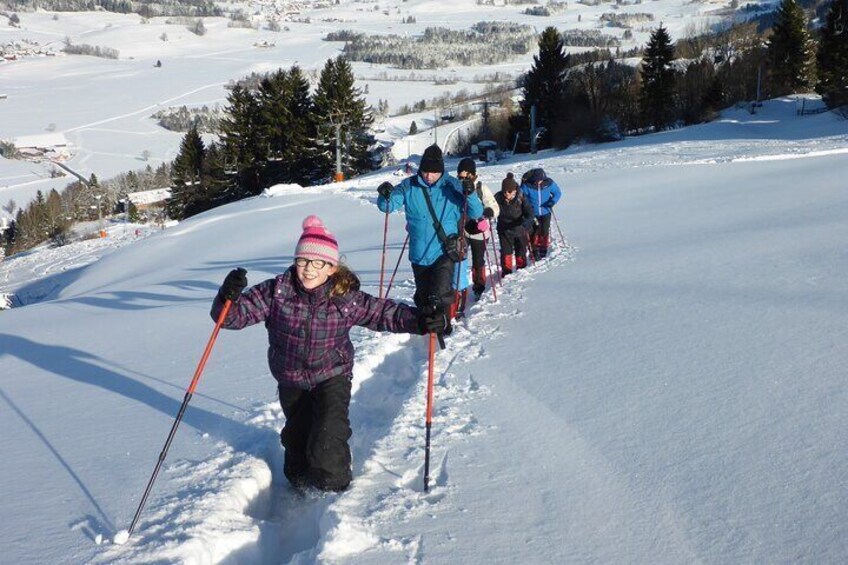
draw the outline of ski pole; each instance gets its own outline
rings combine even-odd
[[[384,227],[383,240],[381,260],[380,275],[379,290],[379,298],[383,298],[382,289],[383,291],[383,286],[384,270],[386,253],[389,213],[388,206],[384,216]]]
[[[384,297],[388,298],[394,279],[399,267],[402,258],[409,240],[409,236],[408,231],[405,239],[400,253],[395,267],[393,273],[391,277]]]
[[[461,280],[461,275],[462,263],[464,260],[466,255],[468,242],[467,244],[467,240],[465,244],[462,248],[462,252],[460,254],[458,263],[456,265],[457,269],[456,278],[454,303],[457,309],[459,307],[460,297],[459,285]],[[465,225],[467,217],[468,198],[468,194],[464,194],[464,203],[458,233],[459,238],[461,239],[465,238]]]
[[[224,304],[213,331],[194,374],[192,381],[186,391],[183,401],[152,474],[140,502],[126,536],[127,540],[131,536],[136,526],[156,478],[166,457],[167,453],[199,380],[217,337],[232,304],[228,299]]]
[[[501,264],[501,258],[498,254],[494,238],[494,231],[492,226],[490,223],[489,228],[491,243],[493,251],[492,251],[494,259],[497,261],[496,268],[497,273],[498,277],[497,281],[500,286],[502,286],[502,280],[503,276],[500,269]]]
[[[562,241],[562,244],[563,248],[566,248],[566,241],[561,230],[553,208],[551,208],[551,213]]]
[[[427,391],[425,419],[425,443],[424,482],[424,491],[428,493],[429,485],[430,449],[433,405],[434,395],[434,369],[435,355],[436,333],[432,331],[429,335],[429,344],[428,351],[429,363],[428,368]]]
[[[485,235],[483,243],[484,245],[485,259],[489,272],[489,279],[492,290],[494,301],[497,302],[497,297],[496,284],[494,278],[494,270],[491,261],[489,257],[488,246],[486,246]]]
[[[531,259],[532,264],[535,265],[536,262],[535,257],[535,251],[533,246],[531,242],[530,232],[526,230],[525,231],[527,246],[528,253]]]

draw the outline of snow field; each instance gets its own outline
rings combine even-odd
[[[295,494],[282,473],[283,452],[277,435],[285,419],[277,402],[256,405],[245,421],[250,430],[235,447],[218,442],[216,457],[198,462],[181,459],[165,463],[160,479],[176,484],[178,492],[161,500],[151,497],[129,545],[114,547],[98,557],[97,562],[165,560],[183,563],[333,562],[399,556],[412,563],[424,556],[423,536],[413,533],[401,537],[384,535],[382,525],[408,523],[413,518],[438,512],[441,505],[450,504],[451,485],[449,475],[451,454],[472,438],[495,428],[479,424],[468,403],[488,391],[473,374],[457,373],[452,367],[486,355],[484,342],[500,334],[495,320],[521,314],[513,307],[523,299],[519,289],[537,274],[560,266],[574,259],[575,249],[556,244],[549,258],[528,269],[506,277],[499,291],[497,304],[489,291],[467,310],[469,317],[455,325],[454,333],[447,340],[447,349],[437,354],[434,414],[431,445],[431,491],[423,492],[424,427],[427,363],[427,337],[402,334],[379,334],[355,327],[352,335],[356,353],[350,418],[354,432],[351,442],[355,480],[344,494]],[[396,285],[394,296],[410,296],[415,286],[410,278]]]

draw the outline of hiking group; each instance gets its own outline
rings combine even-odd
[[[562,195],[558,186],[539,168],[526,172],[520,186],[510,172],[496,195],[478,179],[474,159],[460,160],[456,178],[445,173],[443,154],[436,144],[425,149],[417,172],[395,186],[385,181],[378,188],[377,207],[386,214],[402,208],[405,212],[411,265],[415,282],[414,306],[381,297],[376,297],[361,290],[358,276],[341,261],[338,241],[317,216],[305,218],[292,263],[283,273],[248,288],[247,271],[239,267],[228,274],[212,304],[211,315],[224,329],[239,329],[262,322],[266,326],[269,341],[268,356],[269,369],[276,380],[285,422],[280,435],[284,451],[284,473],[296,490],[310,487],[323,491],[344,491],[352,481],[349,412],[354,351],[349,333],[354,325],[375,330],[431,336],[425,481],[426,490],[434,339],[451,334],[453,320],[463,316],[470,286],[477,300],[486,289],[488,240],[492,242],[495,222],[501,250],[500,268],[505,275],[527,266],[528,255],[534,262],[545,257],[549,246],[552,209]],[[471,255],[469,283],[466,243]],[[489,263],[490,272],[499,270]]]

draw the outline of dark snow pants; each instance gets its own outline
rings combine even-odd
[[[472,280],[474,292],[478,294],[483,292],[486,287],[486,262],[485,258],[486,246],[486,239],[481,239],[467,238],[471,250],[472,262]]]
[[[344,491],[352,480],[350,448],[348,444],[351,434],[349,415],[349,407],[351,396],[351,375],[341,375],[322,382],[309,391],[278,386],[280,402],[287,421],[280,435],[285,452],[284,473],[291,484],[298,489],[308,485],[327,491]]]
[[[534,226],[531,236],[535,259],[543,258],[546,256],[550,241],[551,214],[536,216],[537,223]]]
[[[454,301],[455,295],[452,285],[452,279],[454,272],[454,262],[445,255],[443,255],[431,265],[427,266],[412,264],[416,288],[414,299],[415,304],[419,309],[428,306],[431,296],[435,296],[447,311]]]
[[[511,274],[515,268],[524,268],[526,264],[527,245],[529,236],[523,225],[498,232],[499,240],[501,249],[502,265],[505,274]],[[513,252],[515,256],[515,263],[513,263],[512,256]]]

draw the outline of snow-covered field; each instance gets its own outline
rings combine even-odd
[[[781,563],[840,564],[848,557],[847,340],[848,123],[829,114],[798,118],[791,100],[776,100],[755,116],[731,109],[716,123],[616,143],[508,161],[480,169],[483,179],[496,187],[505,173],[542,165],[565,191],[556,215],[569,246],[498,287],[498,301],[488,291],[438,355],[432,485],[428,494],[422,488],[426,338],[358,332],[352,420],[355,481],[347,493],[301,500],[291,494],[282,473],[278,430],[283,420],[265,360],[265,330],[261,327],[221,334],[133,538],[125,546],[110,543],[117,532],[128,527],[213,325],[207,313],[211,300],[228,269],[242,264],[253,284],[287,267],[304,217],[317,212],[338,235],[344,255],[372,292],[378,288],[382,219],[374,204],[374,186],[397,178],[390,171],[318,189],[287,189],[219,208],[114,250],[83,267],[84,246],[53,249],[75,269],[54,268],[1,289],[22,293],[54,284],[49,300],[0,313],[0,505],[3,563]],[[393,265],[403,240],[403,215],[393,214],[390,221],[388,265]],[[404,259],[392,295],[409,300],[412,291],[410,267]],[[38,262],[25,255],[0,264],[0,282],[24,265]]]
[[[624,41],[625,48],[644,43],[661,20],[675,38],[720,20],[720,11],[730,5],[730,1],[696,3],[673,0],[618,6],[569,3],[568,9],[548,18],[523,15],[524,5],[481,6],[474,0],[388,0],[378,3],[348,0],[326,8],[317,3],[257,3],[244,7],[259,25],[259,30],[228,27],[228,18],[204,18],[206,34],[198,37],[182,25],[166,23],[167,17],[144,20],[135,14],[34,12],[20,14],[20,28],[0,25],[0,44],[24,39],[59,53],[67,37],[76,45],[84,44],[115,49],[121,56],[116,60],[79,56],[31,57],[0,64],[0,112],[0,140],[13,140],[46,134],[64,137],[71,157],[66,164],[87,178],[94,172],[100,179],[174,160],[183,134],[160,128],[150,115],[168,107],[225,105],[228,83],[254,72],[266,72],[296,64],[307,71],[319,72],[327,59],[339,55],[343,43],[321,41],[330,31],[344,29],[373,34],[415,35],[432,26],[466,30],[479,21],[508,21],[534,26],[540,31],[550,24],[562,29],[598,30],[621,39],[625,29],[605,26],[598,20],[603,12],[651,12],[655,21],[633,28],[633,39]],[[535,51],[498,65],[414,71],[364,63],[353,63],[357,83],[372,106],[385,99],[393,113],[400,107],[455,91],[481,92],[487,84],[470,80],[497,72],[516,77],[529,68]],[[12,200],[24,207],[39,190],[61,189],[74,179],[70,176],[51,178],[52,164],[0,160],[0,205]],[[395,152],[399,159],[416,153],[432,133],[423,131],[417,138],[399,141]],[[390,121],[385,127],[407,131],[413,118],[419,127],[432,125],[432,112]],[[280,32],[268,31],[268,18],[289,12]],[[450,85],[410,79],[412,74],[453,80]],[[404,79],[395,81],[376,80],[384,75]],[[412,17],[415,23],[400,23]]]

